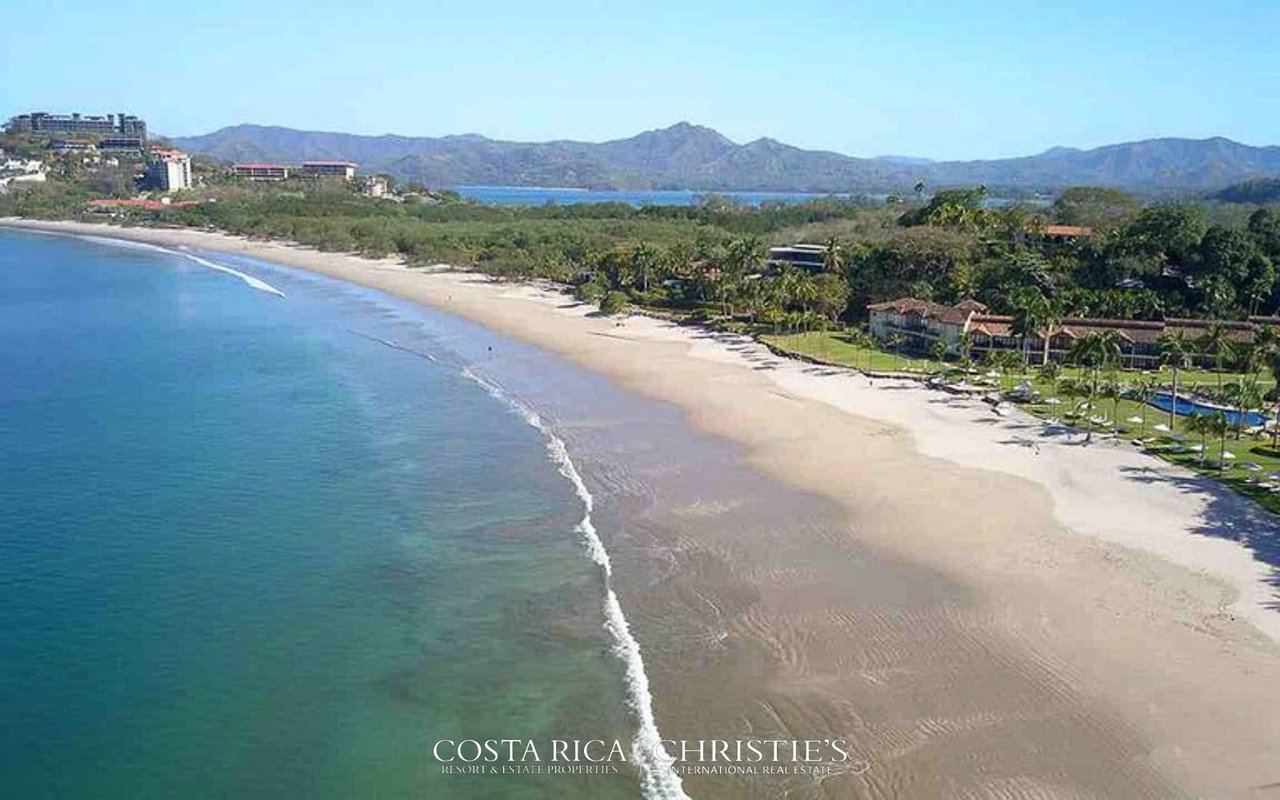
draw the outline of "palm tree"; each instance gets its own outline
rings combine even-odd
[[[973,334],[966,330],[960,334],[958,343],[961,360],[962,365],[966,372],[972,369],[973,361],[972,357],[973,341]]]
[[[900,333],[895,332],[890,335],[887,340],[887,344],[894,350],[896,356],[895,363],[895,368],[900,367],[902,358],[901,347],[905,341],[905,337]]]
[[[1026,345],[1031,337],[1038,335],[1042,337],[1042,355],[1041,366],[1049,362],[1050,342],[1055,328],[1061,321],[1061,311],[1059,305],[1035,288],[1021,292],[1015,303],[1015,309],[1012,332],[1021,339],[1024,351],[1024,360],[1029,362],[1029,356],[1025,353]]]
[[[1088,395],[1088,402],[1091,408],[1098,391],[1099,372],[1105,367],[1115,362],[1121,352],[1121,338],[1115,330],[1108,330],[1100,334],[1094,333],[1073,342],[1069,358],[1079,365],[1088,369],[1090,376]],[[1092,420],[1087,430],[1086,443],[1091,441],[1093,430]]]
[[[831,235],[826,242],[826,248],[823,261],[823,267],[826,272],[838,275],[842,274],[845,262],[845,253],[844,248],[837,237]]]
[[[1100,385],[1099,391],[1099,395],[1104,398],[1110,399],[1112,403],[1112,409],[1111,418],[1112,422],[1118,425],[1119,420],[1118,413],[1118,407],[1119,401],[1124,393],[1124,387],[1115,380],[1114,375],[1111,375],[1107,381]]]
[[[1039,370],[1039,377],[1049,384],[1050,396],[1057,396],[1061,371],[1057,363],[1050,362],[1042,365]]]
[[[1207,332],[1200,342],[1205,353],[1214,357],[1214,368],[1217,375],[1217,387],[1220,396],[1222,389],[1222,364],[1225,357],[1230,354],[1232,347],[1228,329],[1225,324],[1220,321],[1216,321],[1210,325]]]
[[[1223,469],[1225,462],[1225,445],[1227,432],[1230,428],[1229,422],[1225,414],[1221,411],[1215,411],[1214,413],[1206,416],[1206,427],[1209,433],[1214,435],[1219,438],[1220,447],[1218,469]]]
[[[1222,399],[1236,409],[1235,439],[1240,439],[1242,434],[1246,412],[1261,402],[1261,395],[1257,385],[1257,377],[1246,377],[1240,381],[1229,383],[1224,387]]]
[[[1276,383],[1274,391],[1275,403],[1272,422],[1273,440],[1273,449],[1280,449],[1280,353],[1273,353],[1269,365],[1272,376]]]
[[[1061,303],[1056,299],[1045,297],[1041,315],[1041,322],[1043,326],[1043,342],[1042,365],[1048,364],[1050,359],[1051,340],[1057,327],[1061,325],[1064,314]]]
[[[1187,420],[1186,427],[1192,432],[1200,434],[1201,439],[1200,460],[1203,466],[1207,455],[1207,437],[1212,431],[1212,415],[1193,414]]]
[[[1254,338],[1254,346],[1262,355],[1264,360],[1273,354],[1280,350],[1280,329],[1274,326],[1264,324],[1257,326]]]
[[[946,341],[942,339],[938,339],[934,343],[931,349],[931,353],[933,357],[939,364],[939,369],[944,371],[946,367],[945,361],[948,350],[948,346]]]
[[[806,320],[808,320],[819,297],[819,291],[818,286],[812,275],[805,272],[798,272],[792,289],[791,302],[800,306]]]
[[[1139,379],[1134,389],[1133,396],[1141,406],[1141,423],[1140,438],[1145,439],[1145,434],[1147,423],[1147,410],[1149,406],[1149,402],[1154,392],[1154,386],[1151,381],[1143,379]]]
[[[999,372],[998,385],[998,391],[1004,391],[1005,377],[1023,367],[1022,361],[1019,355],[1015,352],[1004,350],[989,350],[984,358],[991,369]]]
[[[650,245],[642,243],[634,249],[631,255],[632,267],[640,285],[641,291],[645,293],[649,291],[650,282],[659,266],[659,255]]]
[[[1042,331],[1043,325],[1045,302],[1043,295],[1035,289],[1031,289],[1019,294],[1016,299],[1011,331],[1019,340],[1024,365],[1030,362],[1027,347],[1031,337]]]
[[[1157,341],[1157,352],[1161,364],[1167,365],[1172,368],[1172,401],[1169,413],[1169,425],[1171,434],[1176,431],[1176,409],[1178,394],[1179,371],[1189,365],[1194,351],[1192,345],[1180,332],[1177,336],[1166,334]]]

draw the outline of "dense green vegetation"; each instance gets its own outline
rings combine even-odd
[[[1280,202],[1280,178],[1259,178],[1245,181],[1229,186],[1213,194],[1211,198],[1226,203],[1265,204]]]
[[[1144,205],[1116,190],[1080,187],[1067,190],[1047,209],[1018,204],[992,208],[983,188],[939,190],[923,203],[818,200],[803,204],[743,208],[712,197],[698,206],[636,207],[619,203],[518,208],[483,206],[450,198],[414,196],[403,202],[370,200],[339,186],[302,181],[266,186],[229,181],[199,193],[217,201],[159,212],[130,212],[127,222],[207,227],[250,236],[286,239],[328,250],[402,257],[412,264],[453,263],[505,277],[541,277],[576,285],[580,296],[597,299],[618,291],[631,303],[716,317],[725,322],[802,330],[858,322],[867,304],[906,295],[947,303],[975,297],[996,312],[1020,315],[1033,308],[1047,320],[1078,316],[1154,319],[1178,316],[1242,317],[1280,309],[1280,213],[1266,206],[1253,210],[1243,224],[1212,222],[1201,207],[1187,204]],[[14,192],[0,201],[0,213],[52,218],[83,213],[84,200],[105,188],[101,175]],[[766,265],[766,246],[799,241],[826,244],[826,263],[820,271]],[[1046,223],[1090,224],[1097,233],[1072,239],[1042,235]]]

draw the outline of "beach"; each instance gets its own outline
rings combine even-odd
[[[242,255],[316,272],[459,315],[507,336],[537,345],[609,378],[625,389],[672,406],[696,429],[734,444],[746,466],[773,481],[831,504],[845,521],[835,536],[830,527],[788,528],[789,541],[769,541],[766,526],[739,536],[727,528],[683,545],[708,554],[702,570],[687,569],[663,583],[630,577],[620,562],[620,602],[634,620],[641,649],[658,635],[716,629],[726,636],[728,656],[706,661],[698,648],[668,650],[652,667],[655,714],[666,738],[736,738],[742,728],[799,734],[859,731],[868,771],[836,783],[789,786],[808,795],[901,797],[1148,796],[1267,797],[1280,792],[1280,627],[1275,572],[1250,556],[1250,543],[1278,536],[1276,520],[1225,489],[1123,446],[1103,443],[1085,447],[1020,414],[998,419],[982,402],[943,395],[907,381],[880,380],[776,357],[758,343],[645,317],[604,318],[549,287],[507,284],[442,267],[425,269],[206,232],[46,222],[4,221],[29,230],[119,238],[173,248]],[[688,779],[690,796],[777,796],[777,784]],[[857,567],[867,554],[913,577],[905,589]]]

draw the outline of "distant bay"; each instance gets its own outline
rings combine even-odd
[[[831,198],[843,200],[855,199],[861,195],[794,192],[769,192],[729,191],[719,192],[684,190],[615,190],[554,187],[494,186],[456,186],[452,189],[465,198],[488,205],[507,206],[538,206],[548,204],[567,205],[605,203],[624,203],[634,206],[685,206],[694,205],[709,197],[723,198],[733,203],[748,206],[757,206],[769,203],[802,203],[817,199]]]

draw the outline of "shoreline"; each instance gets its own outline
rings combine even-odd
[[[635,316],[622,321],[587,317],[586,308],[564,296],[535,286],[497,283],[479,275],[379,261],[194,230],[114,227],[102,224],[0,220],[15,229],[111,238],[250,256],[328,275],[463,316],[506,335],[539,345],[643,395],[678,406],[694,427],[744,445],[748,462],[766,475],[833,500],[850,512],[860,543],[929,567],[979,592],[991,613],[988,623],[1112,705],[1151,739],[1153,760],[1193,786],[1234,793],[1280,780],[1266,763],[1280,737],[1280,658],[1280,619],[1275,590],[1276,573],[1228,538],[1280,532],[1276,520],[1244,498],[1173,466],[1117,445],[1067,445],[1044,434],[1042,424],[1021,413],[999,420],[979,401],[945,397],[905,381],[880,380],[777,357],[754,341]]]

